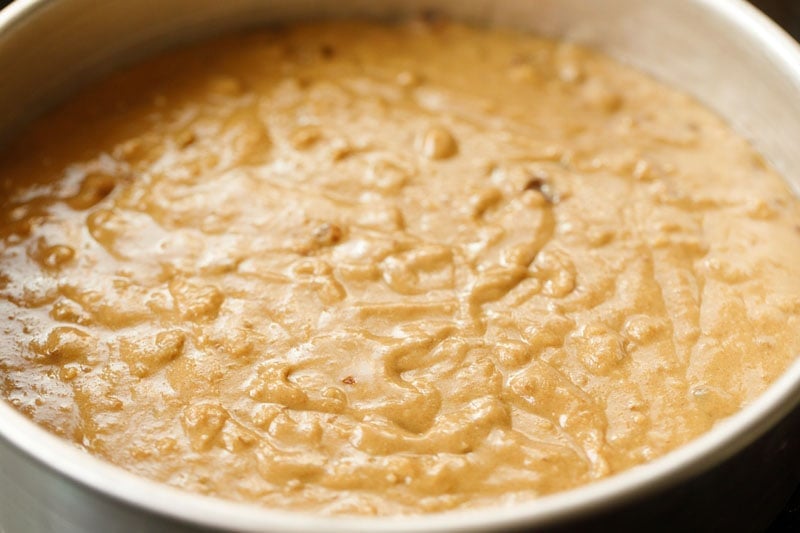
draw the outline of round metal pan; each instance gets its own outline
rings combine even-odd
[[[0,14],[0,140],[12,137],[27,121],[89,81],[144,56],[190,40],[235,29],[306,18],[364,16],[385,18],[410,15],[432,8],[450,17],[478,23],[505,25],[588,44],[692,94],[717,111],[753,143],[796,189],[800,191],[800,48],[764,16],[741,0],[232,0],[18,0]],[[800,366],[797,362],[757,401],[687,446],[649,464],[581,488],[511,507],[403,518],[329,518],[281,512],[190,494],[138,477],[91,456],[43,430],[0,400],[0,533],[56,532],[307,531],[474,531],[526,529],[561,530],[673,531],[677,528],[756,531],[764,527],[800,480]]]

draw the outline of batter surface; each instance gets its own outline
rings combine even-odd
[[[0,395],[41,425],[127,470],[191,491],[273,507],[331,514],[399,514],[513,503],[584,484],[654,459],[701,434],[760,394],[800,352],[800,209],[786,185],[728,125],[688,97],[588,50],[500,30],[482,30],[438,21],[385,26],[362,22],[317,23],[231,37],[162,56],[102,82],[34,125],[0,160]]]

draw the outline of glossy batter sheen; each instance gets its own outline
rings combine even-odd
[[[787,186],[727,124],[689,98],[588,50],[504,31],[480,30],[434,20],[389,27],[354,21],[295,26],[221,40],[161,57],[100,84],[38,123],[7,150],[0,164],[0,391],[7,400],[34,420],[92,453],[135,472],[188,490],[273,507],[333,514],[417,513],[516,502],[585,484],[653,459],[696,437],[755,398],[788,366],[800,349],[800,211]]]

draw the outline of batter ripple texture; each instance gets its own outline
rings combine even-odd
[[[158,57],[92,87],[31,127],[0,158],[0,395],[36,422],[90,452],[135,473],[194,492],[273,507],[327,514],[389,515],[510,504],[592,482],[659,457],[708,430],[758,396],[793,361],[800,348],[800,209],[788,186],[726,123],[687,96],[587,49],[501,30],[477,29],[441,21],[383,25],[358,21],[302,24],[225,38]]]

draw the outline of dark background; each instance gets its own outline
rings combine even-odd
[[[797,39],[800,40],[800,0],[751,0],[751,2],[780,24]],[[798,487],[790,501],[769,529],[767,533],[779,533],[800,532],[800,485]],[[0,9],[11,2],[9,0],[0,0]]]

